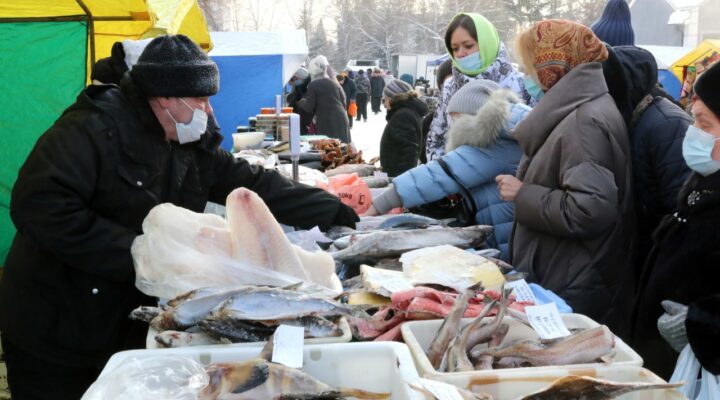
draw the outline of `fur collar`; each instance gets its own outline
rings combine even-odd
[[[493,145],[504,131],[510,116],[510,105],[513,103],[520,103],[519,98],[512,92],[508,90],[499,90],[492,93],[488,100],[475,115],[463,115],[453,122],[448,134],[448,140],[446,146],[446,152],[450,152],[463,145],[468,145],[480,148],[485,148]]]

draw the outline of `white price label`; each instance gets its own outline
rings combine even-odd
[[[513,289],[513,293],[515,296],[517,301],[524,302],[532,302],[535,304],[539,304],[531,289],[524,279],[514,281],[510,282],[506,282],[505,287]]]
[[[272,362],[282,364],[292,368],[301,368],[303,364],[304,327],[299,327],[284,325],[280,325],[276,330],[273,339],[273,345]]]
[[[384,172],[378,171],[374,171],[374,175],[373,173],[374,178],[383,179],[388,179],[388,174]]]
[[[445,383],[437,381],[421,378],[418,379],[419,383],[437,399],[440,400],[464,400],[455,386]]]
[[[567,336],[571,334],[565,325],[558,311],[555,302],[536,306],[528,306],[524,308],[531,326],[537,332],[541,339],[553,339]]]
[[[414,287],[410,282],[403,278],[399,277],[394,277],[396,278],[391,278],[384,281],[381,286],[387,290],[392,293],[413,289]]]

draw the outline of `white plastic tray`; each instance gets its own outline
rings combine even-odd
[[[409,351],[406,345],[393,342],[368,342],[366,343],[349,343],[310,345],[304,346],[304,365],[303,370],[326,384],[336,387],[356,388],[376,392],[391,392],[393,400],[412,400],[410,389],[405,382],[415,380],[418,376]],[[213,346],[198,346],[168,349],[134,350],[117,353],[111,357],[100,376],[107,374],[115,368],[124,360],[131,358],[144,358],[161,355],[173,355],[186,356],[205,364],[213,363],[238,362],[258,357],[262,346],[256,345],[251,347]]]
[[[339,336],[320,338],[309,338],[304,341],[305,344],[319,344],[342,343],[346,343],[352,341],[352,333],[349,325],[345,317],[341,317],[339,320],[338,325],[343,333]],[[146,337],[146,349],[165,349],[155,340],[155,336],[159,333],[154,328],[149,327],[147,336]],[[264,342],[247,342],[243,343],[223,344],[213,345],[216,346],[243,347],[253,347],[266,344]],[[186,346],[189,347],[197,347],[195,346]]]
[[[551,370],[517,371],[508,371],[501,376],[472,377],[468,375],[460,376],[453,374],[442,381],[478,393],[486,393],[491,395],[496,399],[517,399],[548,387],[556,380],[571,373],[566,368],[556,368]],[[571,374],[594,377],[619,382],[666,383],[652,372],[644,368],[626,365],[622,366],[593,367],[583,370],[574,368]],[[617,397],[620,400],[678,400],[687,398],[675,390],[662,389],[633,392]]]
[[[451,383],[462,377],[468,381],[502,381],[505,376],[537,376],[543,372],[563,371],[562,375],[553,376],[563,376],[573,374],[587,374],[596,368],[605,367],[609,364],[594,363],[559,366],[530,367],[501,369],[482,371],[443,373],[437,372],[432,366],[425,353],[441,324],[444,320],[427,320],[423,321],[412,321],[402,324],[401,331],[405,342],[409,347],[415,361],[419,373],[423,377]],[[641,357],[619,338],[615,336],[615,353],[614,360],[610,365],[621,366],[634,366],[641,367],[643,362]],[[503,343],[523,339],[538,339],[538,336],[533,329],[510,317],[505,317],[503,321],[509,325],[509,331]],[[598,326],[596,322],[586,316],[578,314],[561,314],[564,322],[568,329],[587,328]],[[471,322],[473,318],[467,318],[462,321],[463,326]]]

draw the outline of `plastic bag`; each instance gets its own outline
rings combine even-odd
[[[131,248],[136,274],[136,287],[145,294],[165,299],[169,299],[201,287],[213,287],[240,284],[250,284],[283,287],[298,283],[302,279],[265,268],[256,266],[236,260],[232,258],[231,241],[226,221],[217,215],[196,213],[186,209],[169,204],[161,204],[152,209],[143,223],[144,234],[137,237]],[[307,281],[303,287],[314,292],[331,294],[331,290]]]
[[[348,114],[354,118],[355,117],[357,117],[357,105],[355,101],[351,101],[348,107]]]
[[[372,197],[367,183],[359,177],[357,173],[343,174],[333,176],[328,178],[328,186],[326,190],[340,198],[343,203],[351,207],[359,215],[364,213],[369,209],[372,204]]]
[[[669,383],[687,382],[677,390],[691,400],[720,400],[720,381],[717,376],[712,374],[700,366],[700,363],[695,356],[689,343],[680,354],[675,369]],[[700,373],[700,379],[697,378]]]
[[[124,361],[114,369],[98,378],[83,395],[82,400],[104,400],[109,399],[122,400],[164,399],[183,400],[197,400],[200,391],[209,384],[209,377],[202,365],[190,358],[177,356],[157,356],[149,358],[130,358]]]

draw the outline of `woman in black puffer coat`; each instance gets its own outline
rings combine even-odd
[[[410,85],[400,80],[396,79],[385,87],[383,92],[384,104],[388,110],[386,118],[388,122],[383,133],[380,144],[380,161],[383,169],[390,177],[394,177],[418,165],[422,133],[421,119],[427,112],[427,105],[419,99],[417,94]]]

